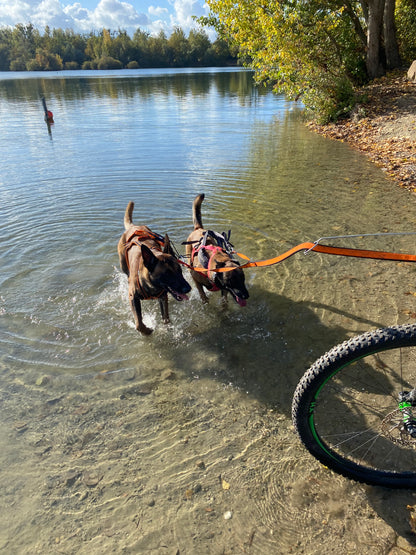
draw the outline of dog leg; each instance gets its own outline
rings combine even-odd
[[[204,304],[206,304],[210,301],[205,293],[203,286],[198,281],[194,280],[194,281],[202,302]]]
[[[123,251],[119,251],[119,257],[120,267],[123,273],[125,273],[128,277],[129,275],[129,269],[126,260],[125,254],[125,250],[121,250]]]
[[[225,290],[221,290],[221,302],[224,308],[225,307],[228,305],[228,300],[227,293],[229,293]]]
[[[160,308],[163,321],[165,324],[169,324],[170,322],[168,307],[168,298],[167,294],[164,294],[159,300]]]
[[[143,323],[140,299],[135,291],[130,291],[129,296],[130,304],[134,319],[135,323],[136,330],[138,330],[141,334],[146,335],[150,335],[153,330],[149,328]]]

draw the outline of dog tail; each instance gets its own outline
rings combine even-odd
[[[194,230],[201,229],[203,228],[201,213],[201,205],[205,197],[203,193],[196,196],[193,203],[193,218]]]
[[[127,206],[124,218],[124,226],[126,230],[130,228],[131,225],[133,225],[132,217],[134,206],[134,202],[130,201]]]

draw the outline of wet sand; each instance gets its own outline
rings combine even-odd
[[[259,554],[298,553],[322,555],[358,553],[389,554],[416,553],[408,506],[416,503],[415,494],[359,485],[334,474],[318,464],[304,450],[294,434],[289,415],[243,390],[209,378],[201,366],[201,374],[190,376],[166,367],[144,376],[133,371],[67,380],[45,376],[32,381],[27,374],[2,372],[1,391],[2,445],[8,446],[0,454],[0,474],[1,500],[0,551],[4,553],[61,554],[86,553],[212,554],[253,553]],[[293,384],[282,384],[283,398]]]

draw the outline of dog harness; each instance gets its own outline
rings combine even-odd
[[[153,240],[157,242],[160,248],[160,251],[163,247],[165,242],[164,237],[156,233],[150,231],[140,230],[133,230],[127,237],[125,245],[125,253],[127,254],[128,250],[134,245],[140,246],[140,243],[149,240]]]
[[[229,242],[230,232],[221,234],[214,232],[216,231],[207,230],[203,235],[199,243],[193,247],[191,257],[191,264],[193,265],[195,257],[197,256],[199,264],[205,269],[207,270],[207,276],[212,285],[211,291],[219,291],[220,289],[215,283],[215,273],[213,270],[213,256],[217,253],[223,253],[228,254],[232,259],[233,247]],[[216,241],[217,245],[207,245],[206,243],[209,236]]]
[[[141,246],[141,243],[147,240],[151,240],[156,241],[159,247],[148,247],[152,250],[156,250],[161,252],[165,242],[164,238],[160,235],[156,233],[150,231],[140,230],[135,230],[127,236],[127,240],[125,244],[125,250],[124,254],[126,263],[130,273],[130,268],[128,256],[128,252],[134,245]],[[140,293],[140,297],[144,300],[157,299],[163,295],[164,291],[162,290],[159,294],[155,296],[147,295],[144,291],[139,279],[139,273],[137,276],[137,283]]]
[[[220,290],[214,281],[215,277],[212,276],[212,265],[213,255],[219,252],[224,252],[224,250],[220,247],[212,245],[208,245],[206,246],[200,246],[193,250],[192,255],[192,264],[196,255],[198,255],[198,260],[202,267],[208,270],[207,275],[208,279],[211,281],[212,285],[211,291],[216,291]],[[206,251],[210,251],[212,253],[210,257],[207,255]]]

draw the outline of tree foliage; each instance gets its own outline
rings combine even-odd
[[[201,18],[200,22],[207,25],[214,25],[220,34],[237,45],[244,60],[255,68],[259,80],[273,82],[278,90],[293,98],[301,97],[306,106],[322,120],[335,119],[349,110],[354,102],[354,89],[368,80],[381,75],[400,64],[400,58],[396,34],[395,0],[307,0],[221,0],[207,0],[211,13],[208,18]],[[403,35],[412,33],[403,30],[401,48],[408,39]],[[414,4],[416,0],[400,0],[400,2]],[[416,29],[410,25],[413,29],[413,37]]]
[[[162,30],[157,37],[152,37],[146,32],[138,28],[131,38],[125,30],[112,31],[104,28],[100,33],[78,34],[71,30],[53,29],[46,27],[43,36],[32,24],[24,25],[18,24],[13,29],[0,27],[0,71],[42,71],[68,69],[102,69],[203,66],[235,64],[237,60],[222,39],[215,40],[212,44],[204,30],[192,30],[187,38],[182,28],[176,28],[168,39]]]
[[[416,0],[398,0],[396,12],[396,19],[398,38],[402,59],[408,64],[409,64],[416,59]]]

